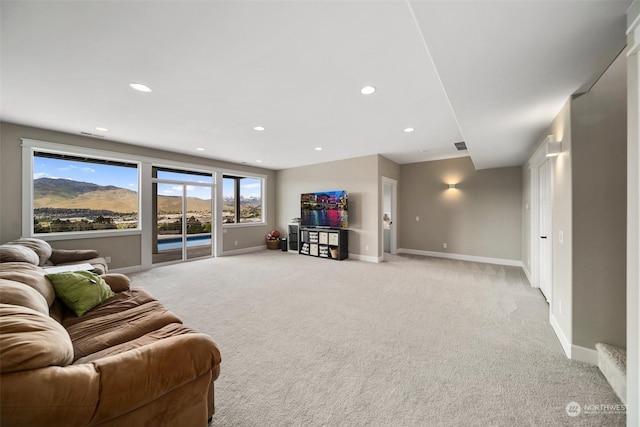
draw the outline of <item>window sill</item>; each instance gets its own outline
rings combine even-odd
[[[31,237],[41,239],[47,241],[53,241],[72,240],[92,238],[117,237],[135,235],[141,235],[143,230],[137,229],[126,229],[124,230],[91,231],[79,232],[49,233],[43,233],[39,234],[31,233]]]

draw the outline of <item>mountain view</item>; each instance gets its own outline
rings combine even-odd
[[[34,230],[39,233],[52,232],[92,230],[124,228],[136,228],[138,223],[138,195],[134,191],[114,186],[103,186],[91,183],[64,179],[40,178],[34,180]],[[157,210],[159,223],[176,224],[181,222],[182,198],[177,196],[161,196],[157,198]],[[188,216],[193,217],[192,222],[200,223],[199,219],[210,222],[211,214],[211,201],[193,197],[187,198]]]
[[[34,180],[34,229],[36,233],[136,228],[138,224],[138,194],[134,191],[114,186],[102,186],[97,184],[66,179],[39,178]],[[182,197],[159,195],[157,199],[157,212],[158,230],[160,234],[177,234],[182,228]],[[207,232],[211,232],[211,200],[194,197],[187,197],[187,229],[189,234]],[[253,197],[241,200],[240,204],[243,222],[250,222],[260,220],[261,202],[260,198]],[[223,202],[223,223],[235,222],[235,205],[232,198]]]

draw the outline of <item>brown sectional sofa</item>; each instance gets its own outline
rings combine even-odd
[[[3,426],[145,426],[206,425],[214,411],[214,382],[220,371],[220,353],[214,342],[207,336],[184,326],[179,318],[141,288],[131,288],[127,277],[120,274],[106,274],[101,276],[114,294],[79,317],[56,297],[56,290],[43,268],[29,261],[0,262],[0,419]]]

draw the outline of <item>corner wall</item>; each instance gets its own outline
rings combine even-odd
[[[281,170],[276,173],[277,213],[277,226],[279,230],[287,230],[287,224],[294,218],[300,217],[300,193],[337,190],[347,190],[349,200],[349,257],[377,262],[380,256],[378,248],[379,209],[378,154],[362,157],[323,163]]]
[[[400,165],[399,205],[399,234],[398,245],[402,252],[420,253],[450,257],[461,255],[470,259],[484,259],[488,261],[510,263],[520,266],[522,239],[522,172],[520,167],[516,167],[476,170],[468,156],[461,158]],[[456,189],[448,189],[449,184],[456,184]],[[446,242],[447,248],[442,247]]]
[[[639,127],[640,115],[640,53],[640,1],[636,0],[632,5],[628,13],[628,26],[627,39],[629,51],[627,61],[628,72],[627,77],[627,99],[628,103],[627,144],[627,261],[627,402],[627,426],[632,427],[640,427],[640,131]]]
[[[573,345],[592,349],[598,341],[626,348],[626,176],[627,146],[626,52],[622,52],[590,91],[573,99],[571,116],[572,130],[572,202],[573,216],[572,227],[573,249]]]
[[[532,153],[536,152],[547,135],[554,135],[557,140],[562,140],[562,154],[550,160],[552,168],[552,224],[553,236],[552,305],[550,309],[550,321],[569,358],[597,364],[596,342],[601,342],[622,346],[626,346],[625,329],[625,240],[626,232],[625,209],[626,118],[625,57],[621,54],[589,92],[569,99],[549,128],[544,132]],[[523,260],[528,266],[531,256],[531,222],[526,220],[524,233]],[[523,167],[523,181],[527,186],[531,186],[530,170]],[[530,191],[523,189],[526,198],[523,205],[533,206]]]

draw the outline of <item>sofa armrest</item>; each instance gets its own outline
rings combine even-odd
[[[50,427],[78,425],[89,425],[99,401],[99,393],[100,381],[99,375],[92,364],[82,365],[71,365],[63,367],[51,366],[44,368],[2,374],[0,378],[0,419],[3,425],[19,427],[24,426],[45,425]]]
[[[100,375],[100,397],[93,423],[98,424],[139,408],[180,387],[204,375],[212,376],[211,372],[220,364],[220,354],[215,344],[207,335],[195,333],[166,338],[154,343],[101,359],[92,361]],[[206,400],[211,380],[209,379],[196,394]]]
[[[109,273],[101,275],[101,276],[110,287],[112,291],[117,293],[125,291],[130,289],[130,279],[126,275],[117,273]]]
[[[68,250],[66,249],[53,249],[49,260],[55,265],[67,263],[86,261],[95,258],[99,257],[99,253],[97,250],[87,249]]]

